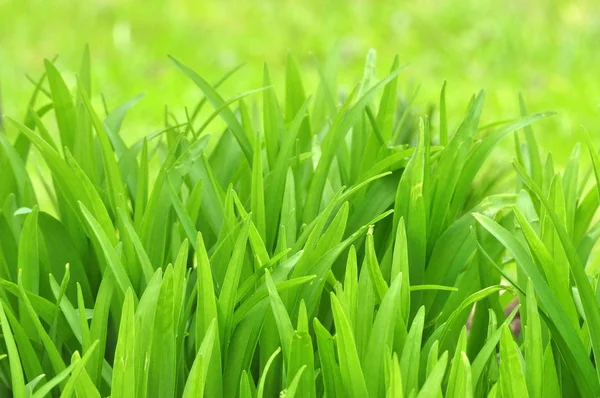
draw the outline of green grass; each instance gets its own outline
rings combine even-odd
[[[375,52],[369,53],[361,82],[340,97],[335,71],[325,61],[317,90],[308,95],[297,61],[289,56],[282,88],[273,83],[268,67],[264,69],[262,87],[230,98],[175,57],[171,64],[203,97],[182,119],[166,111],[163,127],[137,141],[126,140],[121,125],[134,101],[104,110],[92,104],[90,57],[86,50],[73,92],[52,61],[46,61],[24,119],[5,117],[3,122],[15,133],[13,138],[0,133],[0,327],[0,392],[2,396],[119,397],[331,397],[600,396],[600,370],[594,358],[600,354],[599,267],[592,254],[600,229],[594,216],[599,205],[600,159],[590,137],[584,133],[593,165],[587,172],[580,163],[580,149],[577,145],[563,172],[557,174],[551,155],[543,160],[531,125],[553,114],[528,114],[522,99],[520,116],[496,123],[480,123],[485,103],[484,91],[470,98],[447,97],[443,86],[436,112],[425,114],[402,99],[397,82],[404,69],[396,58],[383,79],[375,79]],[[514,172],[508,159],[497,160],[489,155],[504,140],[515,146]],[[519,310],[523,330],[516,337],[509,328]],[[464,115],[453,114],[446,104],[467,103]],[[521,306],[506,315],[503,310],[517,297]],[[236,80],[235,70],[222,79]]]
[[[556,117],[540,125],[539,131],[545,131],[543,144],[563,164],[576,140],[580,124],[592,129],[599,121],[600,85],[594,71],[600,69],[600,53],[596,51],[600,25],[600,3],[594,0],[496,1],[462,0],[377,1],[357,0],[256,0],[209,0],[145,1],[143,8],[134,0],[92,0],[77,3],[67,0],[44,1],[0,0],[0,91],[6,113],[21,116],[28,100],[28,74],[34,78],[44,70],[39,60],[60,55],[56,63],[64,72],[69,87],[73,88],[82,46],[88,42],[93,52],[92,86],[95,93],[104,93],[111,108],[145,91],[143,105],[132,110],[123,139],[130,143],[146,134],[163,120],[161,109],[166,105],[183,115],[183,107],[197,100],[197,91],[164,60],[168,53],[184,60],[212,83],[224,72],[241,63],[248,64],[237,76],[222,86],[221,92],[230,96],[261,85],[261,66],[266,60],[272,68],[278,94],[283,96],[283,71],[288,49],[295,53],[304,72],[306,88],[312,93],[318,83],[318,74],[312,54],[322,61],[334,48],[338,49],[339,84],[349,90],[361,76],[364,54],[371,48],[377,49],[381,65],[376,76],[384,77],[395,54],[400,54],[400,64],[409,64],[407,72],[399,77],[402,91],[410,96],[420,86],[415,103],[424,109],[433,102],[443,81],[449,81],[449,98],[460,99],[484,87],[487,93],[485,118],[490,122],[514,117],[518,109],[515,97],[518,92],[524,92],[532,109],[550,109],[559,112]],[[459,100],[447,103],[452,123],[458,123],[465,104]]]

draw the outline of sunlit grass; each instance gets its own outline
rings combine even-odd
[[[596,266],[589,256],[600,234],[594,216],[598,206],[597,179],[592,190],[582,189],[600,176],[600,160],[589,136],[585,135],[595,172],[582,173],[577,146],[563,173],[556,173],[551,156],[543,160],[531,124],[552,115],[548,112],[528,115],[522,100],[520,118],[484,125],[480,121],[486,99],[483,91],[470,98],[465,115],[450,115],[443,86],[437,112],[415,117],[420,112],[399,95],[398,78],[404,68],[396,58],[383,79],[375,79],[375,52],[369,52],[363,78],[352,91],[340,96],[335,72],[323,66],[317,91],[308,94],[298,62],[288,57],[283,87],[277,89],[268,67],[263,68],[263,86],[230,98],[182,62],[171,57],[172,65],[204,96],[200,102],[189,106],[184,120],[167,108],[163,126],[133,144],[124,140],[123,119],[136,100],[105,110],[92,106],[90,60],[86,50],[73,93],[52,61],[47,61],[25,118],[5,117],[5,123],[19,133],[13,140],[0,133],[0,327],[0,392],[3,396],[154,397],[334,397],[597,396],[600,388],[595,356],[600,348],[600,317]],[[514,139],[516,174],[488,158],[500,141]],[[516,335],[510,331],[518,312],[522,328]],[[517,298],[521,305],[507,315],[503,310]],[[221,80],[237,79],[235,70]],[[37,173],[31,162],[45,165]]]
[[[265,0],[249,3],[243,0],[205,1],[180,0],[176,2],[148,1],[142,9],[132,0],[94,0],[73,4],[63,0],[58,5],[40,1],[1,0],[0,5],[0,91],[8,114],[20,116],[28,98],[26,73],[34,76],[43,70],[40,59],[61,55],[57,62],[72,88],[82,45],[87,42],[94,49],[93,92],[104,92],[111,108],[144,91],[144,106],[136,107],[129,117],[130,126],[124,138],[139,137],[161,121],[162,115],[158,110],[167,104],[181,112],[183,105],[193,102],[197,94],[181,75],[163,61],[166,53],[184,59],[212,83],[223,72],[244,61],[250,65],[221,89],[228,96],[259,86],[261,66],[265,60],[272,66],[276,89],[281,93],[286,51],[293,50],[303,68],[306,87],[313,92],[319,80],[312,53],[322,60],[335,47],[339,51],[340,83],[350,88],[360,77],[363,57],[369,48],[377,48],[380,60],[388,64],[397,52],[402,64],[409,63],[409,70],[399,78],[406,94],[412,93],[411,85],[422,87],[415,103],[424,108],[432,103],[444,79],[453,83],[448,89],[452,99],[485,87],[487,94],[485,122],[511,118],[518,109],[514,100],[515,92],[525,92],[532,108],[557,110],[558,116],[540,126],[547,132],[544,144],[563,164],[569,151],[563,149],[565,141],[572,147],[580,124],[590,126],[597,121],[600,90],[594,71],[600,68],[600,54],[596,49],[599,28],[600,3],[592,0],[508,1],[501,3],[486,1],[421,0],[416,2],[340,0],[269,1]],[[461,100],[448,103],[451,121],[458,122],[463,111]],[[376,73],[379,78],[385,76],[386,68],[382,64]]]

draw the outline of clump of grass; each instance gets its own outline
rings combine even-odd
[[[55,64],[47,60],[24,120],[5,119],[19,133],[13,141],[0,133],[0,237],[0,322],[2,330],[0,388],[3,396],[152,397],[334,397],[597,396],[600,388],[595,357],[600,349],[597,268],[589,256],[600,234],[593,218],[599,203],[596,188],[584,194],[588,178],[579,179],[579,147],[575,149],[563,174],[556,173],[550,156],[543,164],[530,124],[550,114],[523,115],[514,121],[480,126],[484,92],[472,97],[462,121],[452,134],[446,117],[444,85],[436,130],[427,116],[415,123],[410,109],[399,107],[397,77],[401,70],[396,59],[385,79],[374,79],[374,54],[368,55],[364,78],[340,105],[334,78],[325,70],[315,96],[306,96],[300,71],[292,56],[287,63],[284,102],[278,99],[266,67],[263,87],[225,100],[216,89],[233,71],[213,86],[177,59],[172,63],[196,85],[204,96],[182,124],[168,116],[164,128],[128,146],[123,139],[120,126],[133,100],[100,116],[91,104],[90,61],[86,50],[74,94],[70,92]],[[489,194],[493,172],[479,173],[493,148],[511,133],[516,138],[518,186],[501,194]],[[519,308],[505,317],[504,307],[518,297],[524,330],[516,338],[508,329]],[[31,157],[45,163],[40,182],[32,182]],[[212,119],[221,117],[226,127],[217,135],[208,134]],[[596,177],[600,177],[600,159],[587,135]],[[42,191],[50,200],[38,202]],[[473,312],[470,330],[464,326]]]

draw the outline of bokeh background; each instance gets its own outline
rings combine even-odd
[[[22,118],[32,87],[26,76],[38,77],[43,69],[43,59],[60,55],[57,63],[73,84],[85,43],[92,49],[93,94],[103,93],[110,108],[144,91],[147,95],[133,110],[124,127],[131,136],[146,134],[162,125],[164,105],[181,110],[200,96],[199,92],[166,58],[172,53],[212,82],[239,62],[248,64],[221,89],[226,96],[261,86],[262,62],[268,62],[277,86],[282,86],[286,54],[290,51],[297,57],[306,76],[307,91],[312,92],[318,77],[313,59],[323,60],[333,51],[337,52],[340,85],[350,88],[361,78],[365,55],[371,47],[377,51],[379,78],[387,72],[396,53],[408,67],[401,76],[402,89],[409,95],[420,85],[416,104],[423,107],[436,102],[442,82],[448,80],[448,104],[451,117],[458,121],[471,94],[482,88],[487,90],[486,122],[518,116],[517,93],[522,92],[531,111],[555,110],[559,115],[536,126],[539,141],[559,159],[565,159],[573,144],[580,139],[579,129],[582,124],[596,137],[600,134],[600,0],[506,0],[502,1],[472,0],[451,1],[437,0],[394,1],[390,0],[226,0],[214,1],[182,0],[159,1],[107,0],[0,0],[0,94],[5,114]]]

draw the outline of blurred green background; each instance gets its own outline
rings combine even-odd
[[[179,110],[195,101],[201,94],[166,58],[171,53],[212,82],[236,64],[247,62],[246,66],[222,88],[225,96],[261,86],[262,62],[268,62],[277,86],[282,86],[287,51],[296,55],[306,75],[307,92],[311,92],[318,78],[313,56],[322,61],[334,48],[338,52],[340,85],[350,88],[361,78],[365,55],[371,47],[377,50],[378,76],[382,77],[388,70],[395,54],[409,66],[401,75],[402,88],[409,94],[420,84],[416,104],[423,106],[437,101],[442,82],[447,79],[450,120],[458,121],[471,94],[482,88],[487,90],[486,122],[518,116],[517,92],[522,92],[531,111],[554,110],[560,114],[536,127],[539,141],[561,159],[565,159],[573,144],[580,139],[579,126],[583,125],[594,134],[599,128],[600,80],[600,1],[465,0],[461,1],[421,0],[407,2],[383,0],[371,1],[276,0],[166,1],[98,0],[77,1],[59,0],[0,0],[0,89],[5,114],[22,118],[32,87],[25,74],[36,77],[43,71],[43,59],[59,55],[58,66],[65,72],[77,71],[85,43],[92,49],[93,94],[103,93],[110,108],[144,91],[147,95],[132,112],[125,125],[129,135],[139,136],[160,127],[165,104]],[[71,72],[69,82],[76,80]]]

